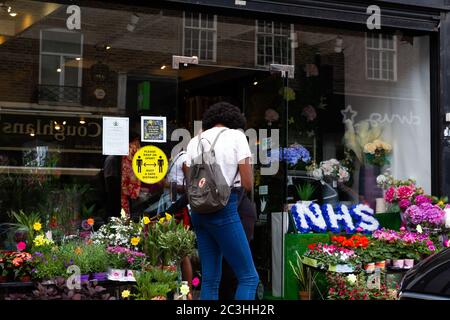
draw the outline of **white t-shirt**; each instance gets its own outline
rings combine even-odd
[[[183,164],[187,162],[187,153],[183,151],[178,154],[174,157],[175,162],[172,164],[170,169],[167,175],[167,178],[168,182],[176,182],[178,186],[180,186],[184,185],[184,179]]]
[[[240,175],[238,172],[238,162],[244,159],[252,156],[246,136],[242,131],[232,129],[228,129],[219,136],[215,146],[215,155],[217,164],[219,165],[229,186],[240,186]],[[209,141],[203,140],[204,151],[208,151],[213,143],[219,132],[225,129],[224,127],[214,127],[201,133],[201,137]],[[186,165],[190,166],[193,160],[202,153],[198,147],[199,141],[198,135],[189,142],[187,149],[187,158]],[[236,176],[235,181],[232,180]]]

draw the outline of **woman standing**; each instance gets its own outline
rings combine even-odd
[[[225,102],[220,102],[211,106],[205,113],[203,119],[203,130],[201,137],[212,143],[204,143],[205,152],[217,138],[217,142],[214,149],[216,161],[232,191],[227,205],[222,209],[216,212],[208,214],[200,214],[192,211],[192,223],[197,236],[198,248],[202,270],[202,286],[200,298],[204,300],[217,300],[221,276],[222,258],[226,259],[238,279],[238,285],[235,296],[236,300],[255,300],[256,289],[260,281],[254,265],[250,249],[237,209],[238,193],[237,188],[243,187],[247,192],[253,188],[253,176],[251,164],[251,152],[245,134],[237,129],[245,126],[245,120],[238,107]],[[187,149],[187,165],[190,166],[193,160],[200,155],[199,140],[197,135],[189,143]]]

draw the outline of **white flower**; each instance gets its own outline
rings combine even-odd
[[[420,234],[424,233],[423,232],[423,230],[420,224],[418,226],[417,224],[416,231]]]
[[[316,169],[312,171],[312,176],[317,179],[321,179],[323,178],[323,174],[321,169]]]
[[[351,274],[347,276],[347,280],[350,284],[354,284],[355,283],[357,279],[356,275],[352,274]]]

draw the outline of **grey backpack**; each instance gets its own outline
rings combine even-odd
[[[220,167],[216,162],[214,147],[220,135],[228,129],[224,129],[219,132],[209,150],[205,152],[202,140],[209,141],[199,135],[199,144],[198,146],[200,153],[192,162],[190,167],[187,188],[187,193],[190,206],[193,212],[205,214],[216,212],[223,208],[227,205],[231,192],[231,188],[228,184],[224,176]]]

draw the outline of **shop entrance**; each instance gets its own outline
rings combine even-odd
[[[263,285],[259,293],[262,298],[263,290],[271,290],[274,283],[282,291],[283,279],[282,271],[279,266],[284,258],[282,245],[283,234],[281,230],[288,230],[288,219],[272,219],[272,215],[281,215],[288,201],[287,174],[284,162],[278,161],[280,147],[287,146],[288,132],[288,121],[287,117],[289,105],[289,72],[293,73],[293,66],[274,65],[268,70],[239,68],[216,66],[186,64],[180,64],[178,75],[179,109],[180,123],[184,123],[192,133],[194,129],[194,122],[202,119],[203,114],[210,105],[220,101],[225,101],[240,107],[247,120],[246,132],[253,155],[255,183],[253,191],[250,196],[253,203],[256,208],[257,218],[253,239],[251,245],[256,265]],[[272,258],[272,251],[275,250],[276,262]],[[276,225],[272,225],[272,221],[276,221]]]

